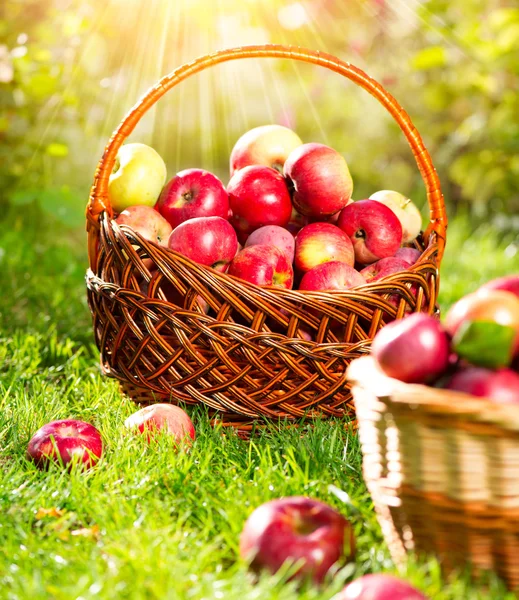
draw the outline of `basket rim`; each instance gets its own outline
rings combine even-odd
[[[378,366],[372,355],[354,359],[347,368],[347,379],[354,387],[358,386],[373,393],[379,401],[390,407],[400,407],[434,416],[448,416],[460,418],[466,418],[483,423],[495,425],[510,431],[519,432],[519,405],[507,404],[500,404],[487,397],[477,397],[463,392],[432,387],[422,384],[411,384],[386,376]]]

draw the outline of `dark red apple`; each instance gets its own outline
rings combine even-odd
[[[231,222],[240,236],[240,242],[256,229],[266,225],[277,225],[283,227],[287,225],[291,217],[292,209],[290,194],[283,176],[270,167],[260,166],[249,166],[235,172],[227,187],[232,213]]]
[[[170,223],[173,228],[186,221],[194,218],[215,216],[227,219],[230,210],[228,195],[222,183],[216,176],[209,172],[201,169],[188,169],[178,173],[166,185],[162,191],[155,207],[164,218]]]
[[[344,290],[365,284],[366,282],[363,276],[352,267],[342,262],[336,261],[330,261],[317,266],[304,274],[298,289],[312,291]]]
[[[395,252],[395,257],[400,259],[406,262],[410,266],[416,263],[420,258],[422,253],[418,249],[409,247],[401,247]]]
[[[345,207],[350,200],[353,189],[353,182],[346,162],[342,155],[333,149],[325,145],[316,143],[308,143],[298,147],[289,154],[284,166],[284,175],[290,180],[293,187],[293,203],[298,212],[304,215],[317,217],[332,215]]]
[[[148,442],[154,438],[154,432],[163,431],[172,436],[177,444],[183,444],[190,445],[195,438],[195,429],[191,420],[187,413],[179,407],[171,404],[157,403],[143,408],[136,412],[126,419],[124,424],[127,428],[142,434],[146,434]]]
[[[405,318],[389,323],[376,334],[372,342],[371,353],[387,376],[409,383],[425,383],[433,381],[446,371],[449,364],[450,348],[449,340],[446,332],[439,321],[433,317],[422,313],[415,313]]]
[[[183,222],[174,229],[170,236],[168,243],[169,248],[183,255],[200,264],[209,266],[220,272],[225,272],[230,262],[237,253],[238,243],[236,233],[231,225],[226,219],[219,217],[199,217]]]
[[[275,246],[285,253],[290,263],[294,261],[295,241],[293,236],[287,229],[274,225],[268,225],[260,228],[251,233],[247,239],[245,247],[262,244]]]
[[[498,403],[507,404],[519,404],[519,374],[514,371],[506,368],[495,370],[479,367],[469,366],[455,373],[446,383],[445,388],[462,392],[475,396],[488,398]]]
[[[408,269],[409,265],[406,261],[400,259],[396,257],[389,257],[381,259],[369,265],[360,271],[365,278],[367,282],[376,281],[388,275],[398,272],[404,271]]]
[[[41,469],[47,468],[53,462],[61,463],[66,466],[77,463],[84,468],[89,468],[95,465],[102,455],[103,445],[100,433],[93,425],[82,421],[70,419],[65,419],[48,423],[39,429],[30,440],[27,450],[28,457]]]
[[[519,274],[513,274],[506,276],[502,277],[489,281],[479,288],[481,290],[501,290],[509,292],[519,297]]]
[[[396,253],[402,242],[402,227],[399,220],[392,210],[380,202],[373,200],[360,200],[347,205],[341,212],[337,224],[350,238],[354,246],[356,262],[366,265],[380,259],[392,256]]]
[[[282,172],[285,161],[292,150],[302,144],[301,139],[289,128],[274,124],[256,127],[243,134],[238,140],[232,150],[230,158],[230,172],[231,178],[236,171],[251,165],[261,165],[270,167]]]
[[[355,258],[353,246],[349,237],[340,229],[334,225],[329,223],[316,222],[308,225],[302,228],[297,235],[295,241],[295,266],[300,272],[304,273],[310,270],[316,266],[329,261],[336,261],[343,262],[353,267]]]
[[[316,500],[304,497],[287,497],[268,502],[257,508],[248,518],[240,536],[240,556],[250,562],[252,569],[258,571],[262,569],[275,573],[286,563],[298,563],[299,567],[292,577],[309,578],[318,583],[322,582],[332,566],[351,557],[354,551],[354,539],[351,526],[345,518],[331,507]]]
[[[427,600],[427,597],[413,587],[407,582],[391,575],[383,574],[370,574],[359,578],[347,585],[338,595],[334,596],[334,600]]]
[[[266,285],[283,287],[287,289],[291,289],[293,284],[293,271],[292,266],[285,253],[278,248],[272,245],[254,245],[245,248],[233,259],[229,267],[228,273],[234,276],[257,285]]]

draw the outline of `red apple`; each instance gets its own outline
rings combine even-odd
[[[260,228],[251,233],[246,242],[245,247],[256,245],[274,245],[285,253],[290,263],[294,261],[295,243],[293,235],[285,228],[274,225],[268,225]]]
[[[67,466],[76,463],[80,464],[84,468],[89,468],[95,465],[102,455],[103,445],[100,433],[93,425],[82,421],[70,419],[65,419],[48,423],[39,429],[30,440],[27,450],[28,457],[41,469],[47,468],[51,462],[57,462]]]
[[[357,271],[352,267],[342,262],[336,261],[330,261],[317,266],[306,273],[303,277],[299,286],[300,290],[316,291],[320,290],[324,291],[331,290],[344,290],[365,284],[366,282],[362,274]]]
[[[400,221],[403,233],[403,242],[406,243],[412,242],[417,237],[421,230],[422,222],[422,218],[420,212],[414,203],[408,198],[398,192],[387,190],[381,190],[371,195],[370,198],[384,204],[393,211]]]
[[[220,272],[225,272],[230,262],[237,253],[238,243],[236,233],[228,221],[220,217],[199,217],[184,222],[175,228],[171,234],[168,243],[169,248],[184,255],[197,263],[209,266]]]
[[[415,313],[403,319],[391,322],[382,328],[374,337],[371,348],[372,355],[387,376],[409,383],[422,383],[431,382],[445,372],[449,364],[450,348],[449,340],[446,332],[439,321],[433,317],[422,313]]]
[[[379,259],[392,256],[396,253],[402,242],[402,228],[400,222],[392,210],[383,204],[374,200],[361,200],[351,203],[342,210],[337,224],[350,238],[354,247],[356,261],[362,264],[369,264]]]
[[[122,211],[115,220],[118,225],[127,225],[147,240],[152,241],[164,246],[167,246],[172,229],[171,225],[152,207],[143,205],[135,205],[127,208]]]
[[[319,501],[304,497],[287,497],[268,502],[257,508],[248,518],[240,536],[240,554],[243,559],[250,561],[252,569],[257,570],[265,569],[275,574],[285,563],[298,563],[299,566],[293,576],[300,578],[311,577],[314,582],[321,583],[333,565],[351,557],[354,551],[354,539],[351,526],[345,518],[331,507]]]
[[[480,290],[498,290],[507,291],[514,294],[515,296],[519,297],[519,274],[513,274],[507,276],[501,277],[490,281],[481,286]]]
[[[308,225],[302,228],[297,235],[295,241],[295,266],[301,272],[306,272],[318,265],[331,261],[339,261],[353,267],[355,259],[353,246],[349,237],[340,229],[334,225],[329,223],[316,222]]]
[[[283,227],[287,225],[291,217],[292,209],[290,194],[283,176],[273,169],[265,166],[248,166],[236,172],[231,179],[227,187],[232,213],[231,222],[240,236],[240,241],[244,241],[245,237],[257,229],[265,225],[277,225]]]
[[[408,582],[393,576],[385,574],[370,574],[359,578],[347,585],[339,594],[334,597],[334,600],[427,600],[426,596],[411,586]]]
[[[147,435],[147,440],[150,441],[153,437],[153,432],[163,431],[172,436],[177,444],[185,444],[190,445],[195,438],[195,429],[191,420],[187,413],[179,407],[171,404],[157,403],[143,408],[136,412],[126,419],[124,423],[126,427],[139,433]]]
[[[445,388],[462,392],[475,396],[488,398],[498,403],[507,404],[519,404],[519,374],[511,370],[506,368],[495,370],[470,366],[455,373],[446,383]]]
[[[291,289],[293,284],[293,271],[292,266],[285,253],[278,248],[272,245],[254,245],[245,248],[233,259],[229,267],[228,273],[234,276],[257,285],[279,286],[287,289]]]
[[[256,127],[246,133],[239,138],[232,150],[230,158],[230,172],[231,178],[236,171],[250,165],[261,165],[273,168],[282,173],[284,164],[291,151],[302,144],[301,140],[292,130],[276,124]]]
[[[395,252],[395,257],[400,259],[406,262],[410,266],[416,263],[420,258],[422,253],[418,249],[410,247],[401,247]]]
[[[163,189],[155,207],[174,228],[183,222],[193,218],[215,216],[227,219],[230,210],[228,195],[222,183],[216,176],[209,172],[201,169],[187,169],[176,174],[174,178],[169,181]]]
[[[322,144],[314,143],[308,143],[300,146],[291,152],[285,163],[284,174],[291,182],[293,186],[293,203],[298,212],[304,215],[318,217],[332,215],[345,207],[350,200],[353,189],[353,182],[345,159],[335,150]]]
[[[367,282],[376,281],[384,277],[394,273],[404,271],[408,269],[409,265],[406,261],[400,259],[396,257],[389,257],[381,259],[364,268],[360,272],[365,278]]]

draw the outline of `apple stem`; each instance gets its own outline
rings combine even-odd
[[[112,171],[112,174],[116,173],[119,170],[120,166],[120,159],[118,158],[116,158]]]
[[[359,229],[354,233],[355,238],[362,239],[366,239],[366,234],[365,230],[361,229]]]
[[[189,191],[182,194],[182,198],[187,202],[189,202],[193,197],[193,195],[191,191]]]

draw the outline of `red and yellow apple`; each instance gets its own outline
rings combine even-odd
[[[376,281],[388,275],[407,270],[409,266],[407,262],[395,256],[384,258],[369,265],[361,270],[360,272],[365,278],[367,283],[368,282]]]
[[[169,237],[172,231],[172,227],[153,207],[141,205],[135,205],[127,208],[122,211],[115,220],[120,225],[127,225],[147,240],[155,242],[163,246],[167,246]]]
[[[252,232],[246,240],[245,247],[256,245],[274,245],[285,253],[290,263],[294,261],[295,243],[293,235],[285,228],[274,225],[266,225]]]
[[[161,403],[157,403],[143,408],[136,412],[126,419],[124,423],[127,428],[135,432],[146,435],[146,440],[151,441],[157,432],[165,432],[172,437],[177,444],[183,444],[190,445],[195,438],[195,428],[190,418],[184,410],[177,406],[171,404]]]
[[[299,286],[299,290],[316,291],[339,290],[344,290],[365,284],[366,282],[363,276],[351,266],[339,261],[330,261],[317,266],[304,274]]]
[[[279,286],[287,289],[291,289],[293,284],[293,271],[291,263],[284,252],[275,246],[262,244],[246,247],[240,252],[236,256],[232,261],[229,267],[228,274],[261,286]]]
[[[298,233],[295,239],[295,266],[300,272],[304,273],[310,270],[316,266],[331,261],[337,261],[345,263],[353,267],[355,260],[355,256],[352,243],[348,235],[335,225],[328,223],[316,222],[303,227]]]

